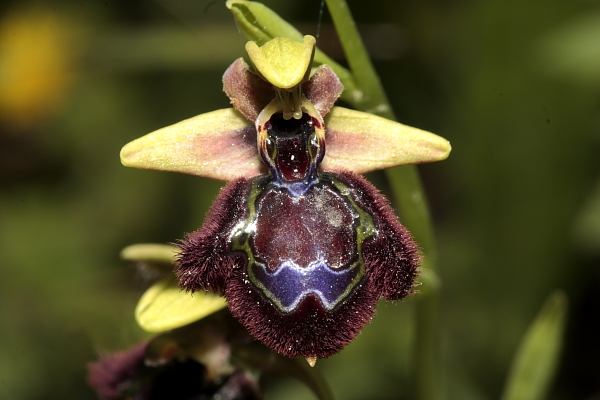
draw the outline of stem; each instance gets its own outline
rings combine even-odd
[[[359,110],[376,114],[389,119],[395,119],[394,115],[380,80],[376,73],[372,63],[356,27],[350,11],[345,0],[326,0],[327,5],[339,37],[351,71],[359,90],[354,101],[354,106]]]
[[[438,400],[443,398],[440,374],[439,319],[439,295],[437,290],[429,290],[427,296],[416,301],[416,326],[414,364],[414,370],[416,382],[416,398],[420,400]],[[431,221],[428,207],[416,166],[399,167],[386,171],[391,187],[396,198],[396,203],[403,217],[403,223],[413,234],[418,243],[420,243],[424,258],[424,273],[434,274],[436,269],[436,252]],[[430,280],[430,284],[434,285],[434,281]]]
[[[353,104],[357,109],[377,114],[390,119],[395,119],[394,115],[382,85],[365,48],[345,0],[326,0],[327,5],[356,83],[359,90]],[[395,196],[396,204],[401,211],[403,223],[412,233],[421,246],[424,257],[424,269],[433,274],[436,268],[436,252],[432,224],[426,197],[416,167],[411,165],[392,168],[386,171],[389,182]],[[420,400],[438,400],[442,398],[440,375],[440,360],[438,316],[438,294],[436,290],[432,290],[429,295],[415,302],[417,314],[416,319],[416,340],[414,364],[416,383],[416,398]]]

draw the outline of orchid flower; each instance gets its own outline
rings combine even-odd
[[[315,49],[315,37],[305,36],[302,43],[281,36],[260,46],[250,41],[245,46],[254,71],[240,57],[224,73],[224,89],[234,107],[203,114],[149,134],[126,145],[120,154],[124,165],[139,168],[179,172],[228,181],[214,202],[202,227],[180,241],[176,272],[180,287],[189,292],[210,291],[224,296],[233,315],[253,336],[275,351],[288,357],[303,356],[313,366],[317,359],[331,356],[351,342],[372,318],[378,299],[399,300],[414,292],[420,261],[419,249],[407,229],[401,225],[385,197],[360,174],[397,165],[430,162],[445,159],[450,152],[450,144],[439,136],[370,114],[334,106],[344,88],[335,74],[326,64],[311,70]]]

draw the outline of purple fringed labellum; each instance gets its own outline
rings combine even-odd
[[[325,127],[320,111],[308,99],[310,92],[300,98],[302,116],[286,119],[279,98],[266,105],[255,119],[259,154],[269,173],[248,179],[242,177],[228,184],[217,197],[202,228],[186,237],[180,245],[177,273],[181,287],[189,291],[208,290],[223,294],[227,298],[230,310],[252,335],[274,350],[289,357],[302,356],[310,360],[328,357],[336,353],[353,340],[373,316],[378,299],[399,300],[410,294],[417,274],[420,258],[418,247],[407,230],[400,224],[384,196],[365,179],[351,172],[341,171],[320,171],[318,167],[325,155]],[[323,106],[326,112],[333,103]]]

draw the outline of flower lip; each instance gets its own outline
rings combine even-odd
[[[213,205],[202,228],[186,237],[182,242],[177,271],[181,287],[191,291],[211,289],[225,294],[232,314],[248,329],[249,333],[277,352],[290,357],[299,356],[325,358],[336,353],[353,340],[372,317],[378,299],[397,300],[411,294],[420,259],[418,249],[407,230],[400,225],[386,199],[362,177],[349,172],[324,172],[319,174],[319,182],[311,187],[304,195],[295,197],[290,191],[275,185],[272,175],[236,180],[225,187]],[[320,260],[324,254],[329,270],[339,272],[338,276],[313,263]],[[323,274],[336,291],[324,293]],[[299,268],[291,271],[288,260],[293,261]],[[315,193],[326,185],[328,193]],[[263,270],[259,264],[267,265]]]

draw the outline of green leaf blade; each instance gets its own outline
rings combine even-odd
[[[541,310],[528,329],[523,338],[514,359],[510,370],[502,400],[539,400],[543,399],[550,385],[558,363],[567,311],[567,298],[563,291],[555,291],[548,297]]]

